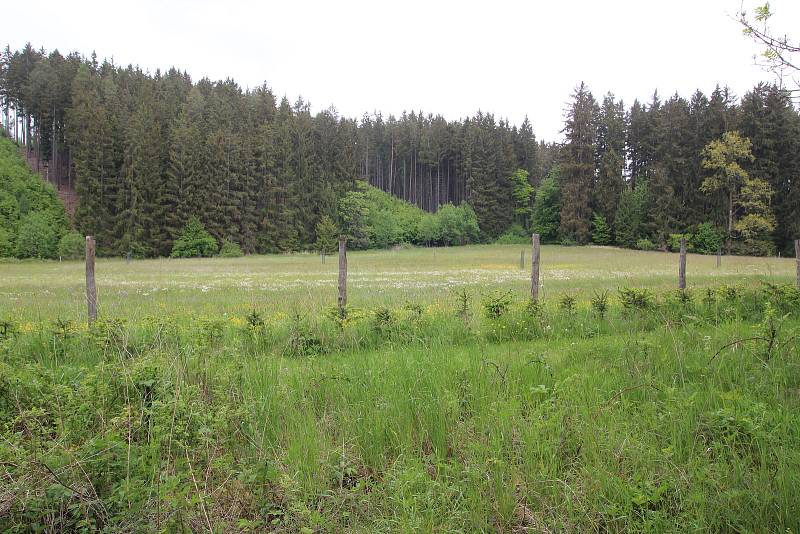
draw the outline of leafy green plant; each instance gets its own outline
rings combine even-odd
[[[225,240],[220,248],[219,253],[219,257],[229,257],[227,258],[241,257],[244,255],[242,250],[239,244],[233,241]]]
[[[636,241],[636,249],[644,251],[652,251],[656,249],[655,243],[646,238],[642,238]]]
[[[82,259],[85,255],[85,239],[79,232],[72,231],[64,234],[59,241],[57,247],[57,256],[64,259]]]
[[[18,236],[16,242],[16,256],[20,258],[36,258],[43,259],[54,258],[56,255],[58,242],[58,235],[52,222],[45,214],[38,212],[34,212],[27,215],[21,219]]]
[[[703,254],[715,254],[722,249],[724,237],[722,233],[717,229],[713,223],[706,222],[699,225],[691,239],[691,241],[694,251]]]

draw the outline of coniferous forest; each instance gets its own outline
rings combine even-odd
[[[688,236],[693,250],[710,253],[722,249],[743,254],[788,253],[800,232],[800,118],[787,91],[762,83],[739,97],[720,85],[707,94],[653,96],[627,104],[609,94],[596,98],[582,82],[571,96],[561,143],[536,140],[529,119],[517,125],[484,112],[456,121],[416,110],[387,118],[376,112],[358,119],[340,116],[333,108],[312,115],[308,102],[279,98],[265,85],[244,91],[234,80],[194,80],[178,69],[153,73],[71,53],[66,56],[28,46],[19,51],[5,50],[0,61],[0,104],[5,132],[22,147],[30,165],[58,188],[79,233],[96,235],[101,254],[169,255],[186,225],[198,221],[219,242],[235,243],[246,253],[316,249],[338,231],[359,234],[358,247],[383,246],[405,241],[415,243],[514,242],[538,231],[545,242],[610,244],[641,249],[672,248],[680,236]],[[432,213],[447,205],[443,219],[460,218],[464,231],[449,239],[430,217],[371,192],[364,182]],[[368,215],[369,210],[403,211],[406,227],[389,240],[364,225],[387,218]],[[14,236],[29,209],[24,203],[9,208],[5,233]]]

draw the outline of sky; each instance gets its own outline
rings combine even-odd
[[[528,115],[538,140],[560,140],[565,110],[576,85],[584,80],[598,100],[609,90],[628,105],[636,98],[648,101],[656,89],[664,99],[676,92],[688,98],[698,87],[708,95],[717,83],[729,86],[738,97],[770,75],[753,63],[759,47],[743,36],[735,16],[743,7],[750,12],[761,0],[645,0],[457,1],[271,1],[141,0],[136,2],[31,0],[5,3],[0,42],[17,49],[30,41],[35,47],[112,58],[117,65],[135,64],[150,72],[175,66],[195,78],[233,79],[244,88],[267,84],[278,97],[287,96],[293,103],[300,95],[317,111],[334,106],[343,116],[356,117],[376,111],[398,115],[404,110],[421,110],[455,120],[484,110],[518,125]],[[793,30],[800,20],[800,0],[772,0],[775,28]]]

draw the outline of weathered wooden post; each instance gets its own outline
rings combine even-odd
[[[718,269],[721,265],[721,248],[719,248],[716,255],[716,266]]]
[[[97,317],[97,297],[95,279],[95,241],[93,236],[86,236],[85,256],[86,264],[86,294],[88,310],[88,323],[90,327],[95,321]]]
[[[540,251],[540,234],[532,234],[532,257],[531,264],[532,262],[531,273],[531,297],[534,301],[538,301],[539,291],[539,273]]]
[[[797,286],[799,290],[800,288],[800,239],[796,239],[795,242],[795,250],[797,261]]]
[[[525,266],[525,252],[523,248],[520,253],[520,269],[523,270],[524,270]]]
[[[686,237],[681,238],[680,247],[679,272],[679,277],[678,286],[680,290],[685,290],[686,288]]]
[[[340,313],[343,314],[347,304],[347,293],[346,289],[347,275],[346,241],[346,236],[340,234],[339,241],[339,267],[338,290],[338,305]]]

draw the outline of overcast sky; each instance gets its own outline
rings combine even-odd
[[[629,104],[637,97],[647,101],[655,88],[665,98],[676,91],[688,97],[697,87],[709,94],[717,82],[729,85],[738,97],[768,75],[752,64],[757,47],[745,38],[734,18],[742,0],[600,1],[552,0],[547,2],[494,0],[481,2],[399,1],[220,1],[33,1],[4,3],[1,39],[17,49],[29,41],[36,47],[113,57],[117,64],[137,64],[147,71],[175,66],[190,73],[194,79],[232,77],[245,89],[266,82],[278,97],[286,95],[293,103],[300,94],[311,103],[314,111],[334,105],[341,114],[356,117],[379,109],[385,116],[411,109],[443,114],[449,120],[471,115],[480,108],[518,125],[528,114],[538,138],[551,141],[560,137],[564,110],[575,86],[583,79],[598,99],[609,90]],[[772,0],[777,25],[794,30],[800,20],[800,0]],[[745,8],[762,2],[744,0]]]

